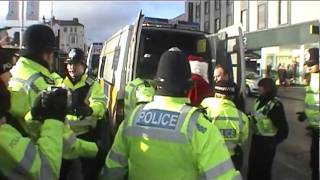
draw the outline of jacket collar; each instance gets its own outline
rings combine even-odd
[[[68,76],[65,77],[65,78],[63,82],[63,83],[66,87],[71,89],[74,90],[81,87],[85,85],[87,77],[88,77],[87,74],[83,74],[80,79],[80,81],[79,81],[75,84],[74,85]]]
[[[20,57],[17,63],[18,64],[22,63],[20,64],[26,65],[31,68],[38,72],[39,72],[45,75],[46,76],[50,76],[51,74],[49,70],[49,69],[30,59],[25,57]]]
[[[183,103],[188,103],[190,102],[188,98],[186,97],[175,97],[165,96],[155,95],[154,97],[154,101],[157,102],[171,102],[180,103],[185,104]]]

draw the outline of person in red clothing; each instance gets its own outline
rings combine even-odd
[[[188,62],[189,60],[192,75],[193,87],[189,90],[188,95],[189,98],[192,105],[196,106],[200,105],[200,104],[204,98],[210,95],[210,89],[208,77],[208,64],[202,57],[193,55],[189,55],[187,58]]]

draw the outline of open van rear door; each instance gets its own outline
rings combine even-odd
[[[140,41],[140,37],[142,28],[142,26],[144,19],[144,15],[142,14],[142,10],[141,10],[136,20],[133,28],[133,32],[131,38],[130,45],[129,43],[128,59],[126,69],[126,82],[128,82],[135,78],[135,71],[137,62],[138,52],[137,50],[139,46]]]
[[[243,93],[245,88],[245,66],[244,51],[245,53],[244,44],[244,40],[241,27],[234,25],[221,30],[216,34],[212,34],[207,36],[211,47],[211,52],[212,56],[213,66],[219,64],[228,69],[229,73],[229,77],[237,84],[240,89],[240,93],[244,94]]]

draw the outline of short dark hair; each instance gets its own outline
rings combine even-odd
[[[228,70],[223,66],[221,64],[217,64],[214,69],[218,69],[219,68],[223,69],[224,72],[222,73],[225,75],[229,74]]]
[[[274,81],[272,80],[274,79],[268,78],[265,78],[261,79],[258,83],[258,87],[263,87],[265,91],[265,95],[269,96],[274,97],[277,95],[277,88]]]

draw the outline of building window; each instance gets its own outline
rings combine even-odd
[[[227,26],[231,26],[233,22],[232,21],[232,16],[229,14],[227,14],[226,23]]]
[[[261,29],[266,28],[266,22],[267,24],[266,19],[267,21],[266,16],[266,5],[264,2],[263,4],[259,4],[258,7],[258,24],[257,22],[258,29]]]
[[[205,3],[205,13],[206,15],[210,13],[210,3],[211,2],[207,1]]]
[[[67,27],[64,27],[63,30],[65,32],[67,32]]]
[[[197,4],[196,7],[196,17],[197,19],[200,18],[200,4]]]
[[[73,32],[73,28],[71,26],[70,28],[70,32],[72,33]]]
[[[220,18],[216,18],[215,21],[215,33],[219,31],[220,29]]]
[[[231,3],[231,0],[226,0],[226,3],[228,7]]]
[[[188,21],[193,22],[193,3],[188,3],[188,9],[189,11],[188,16]]]
[[[220,10],[220,4],[221,0],[215,0],[215,10]]]
[[[76,40],[76,39],[73,35],[71,38],[71,44],[75,44]]]
[[[246,32],[247,30],[248,23],[247,22],[247,9],[245,9],[241,11],[241,23],[243,27],[243,31]]]
[[[74,27],[74,32],[77,32],[77,27]]]
[[[288,22],[288,1],[280,0],[279,1],[279,22],[280,26],[282,24],[287,24]]]
[[[210,32],[210,22],[208,21],[207,20],[204,24],[204,31],[206,32]]]

